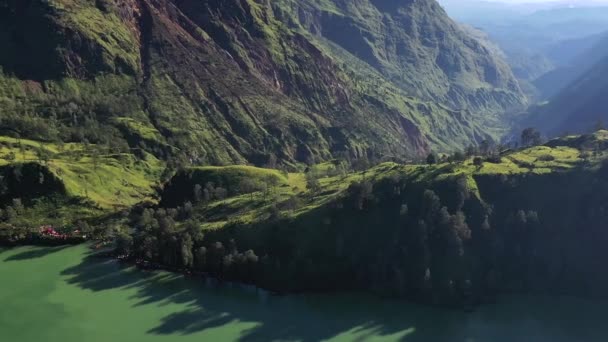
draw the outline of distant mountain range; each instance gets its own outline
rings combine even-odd
[[[559,0],[553,1],[530,1],[526,0],[516,1],[492,0],[438,0],[440,4],[446,8],[450,14],[461,19],[465,17],[473,18],[475,11],[499,10],[504,11],[507,16],[515,14],[520,15],[528,15],[538,11],[567,8],[603,7],[608,6],[608,1],[602,0],[567,0],[563,1]]]
[[[442,3],[453,17],[486,32],[488,40],[493,42],[498,50],[502,50],[521,85],[531,99],[538,101],[541,104],[530,107],[527,115],[521,116],[514,128],[514,135],[521,129],[528,126],[536,127],[548,136],[560,135],[566,132],[577,133],[587,132],[597,127],[599,122],[608,120],[605,96],[607,89],[606,76],[608,60],[608,4],[594,1],[583,1],[572,4],[565,2],[507,4],[498,2],[470,1],[459,2],[443,1]]]
[[[608,122],[608,68],[608,35],[593,49],[579,58],[579,63],[573,66],[559,69],[553,74],[557,79],[551,81],[560,84],[568,81],[567,85],[557,90],[547,103],[530,109],[530,116],[526,116],[521,126],[532,126],[540,128],[548,136],[560,135],[566,133],[585,133],[604,126],[604,123]]]
[[[508,4],[499,2],[475,1],[453,1],[447,0],[442,2],[451,17],[461,22],[485,31],[491,40],[497,44],[505,53],[509,62],[519,78],[528,81],[532,81],[540,76],[556,67],[563,65],[563,58],[572,58],[594,44],[593,38],[608,31],[608,5],[599,7],[591,7],[594,2],[581,2],[574,6],[568,6],[566,2]]]
[[[560,61],[555,69],[541,76],[532,83],[541,91],[542,98],[548,99],[556,95],[562,90],[584,74],[608,55],[608,33],[591,36],[575,40],[566,41],[555,46],[552,52],[554,56],[553,60]]]

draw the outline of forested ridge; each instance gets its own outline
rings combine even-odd
[[[565,294],[604,297],[608,279],[598,270],[605,255],[606,188],[608,184],[608,163],[604,160],[606,132],[602,131],[595,135],[551,141],[547,146],[534,147],[496,157],[472,157],[435,166],[406,167],[395,164],[383,164],[356,174],[357,178],[333,195],[327,195],[339,179],[352,176],[330,176],[319,185],[309,177],[308,191],[294,197],[272,194],[275,190],[264,190],[253,197],[242,195],[243,208],[233,212],[231,220],[223,223],[223,229],[210,229],[201,234],[198,228],[199,220],[217,221],[217,210],[233,210],[231,202],[208,208],[219,199],[195,196],[177,209],[151,208],[134,211],[130,218],[133,233],[120,239],[120,251],[137,259],[211,274],[226,280],[243,281],[279,291],[320,291],[356,289],[443,305],[470,305],[491,300],[496,294],[512,292]],[[267,206],[255,216],[265,216],[249,222],[243,209],[256,210],[244,204],[256,198]]]

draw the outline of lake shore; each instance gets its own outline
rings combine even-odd
[[[0,315],[0,330],[9,340],[22,342],[37,341],[60,342],[124,340],[133,341],[198,341],[202,340],[233,341],[283,340],[304,341],[349,341],[360,340],[385,341],[551,341],[564,342],[569,341],[596,342],[605,341],[608,334],[603,318],[608,308],[608,303],[563,297],[539,296],[503,296],[494,304],[487,305],[470,314],[355,293],[324,295],[292,295],[277,297],[267,296],[236,286],[207,286],[202,280],[162,271],[146,272],[104,258],[93,258],[85,245],[73,247],[20,247],[0,250],[0,302],[4,303]]]

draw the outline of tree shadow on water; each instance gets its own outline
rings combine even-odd
[[[140,286],[154,275],[144,272],[140,272],[134,268],[124,267],[115,260],[100,258],[92,254],[85,257],[81,263],[75,266],[66,269],[62,271],[62,275],[71,276],[68,282],[77,285],[82,288],[94,291],[102,291],[121,288],[132,288]]]
[[[182,276],[163,272],[145,272],[129,267],[122,267],[117,262],[88,257],[81,264],[64,270],[62,274],[69,277],[68,282],[88,290],[99,291],[115,289],[136,289],[134,306],[162,306],[170,304],[181,304],[184,308],[162,318],[158,324],[146,333],[157,335],[189,335],[235,323],[253,323],[242,331],[238,342],[284,340],[317,341],[331,338],[343,334],[354,333],[359,341],[375,336],[389,336],[393,339],[409,342],[434,341],[466,341],[465,336],[458,336],[460,322],[450,319],[441,319],[443,310],[418,306],[401,301],[382,300],[364,295],[327,295],[272,297],[262,296],[254,290],[207,287],[202,279],[186,279]],[[449,317],[455,316],[450,312]]]
[[[50,247],[38,248],[27,250],[11,256],[5,259],[5,261],[21,261],[41,258],[60,251],[67,247],[65,246],[60,246],[56,247]]]

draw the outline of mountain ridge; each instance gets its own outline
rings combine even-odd
[[[557,136],[567,133],[586,133],[602,127],[608,118],[608,103],[604,97],[608,89],[608,83],[603,76],[608,72],[608,55],[565,87],[545,104],[532,108],[522,121],[522,125],[536,127],[549,136]]]
[[[217,1],[159,0],[136,0],[122,1],[55,0],[51,1],[10,2],[0,7],[1,26],[0,43],[10,51],[0,59],[4,111],[0,111],[5,133],[41,140],[86,141],[147,150],[164,159],[170,158],[192,163],[224,164],[245,163],[264,165],[277,160],[287,165],[324,160],[337,156],[353,158],[412,158],[426,155],[431,149],[451,151],[490,137],[496,137],[506,130],[502,113],[506,108],[522,106],[525,101],[509,69],[479,43],[459,30],[433,0],[402,3],[391,1],[360,1],[352,5],[343,1],[309,1],[301,5],[331,13],[326,4],[347,11],[346,19],[358,31],[398,19],[401,26],[411,17],[418,21],[409,30],[430,25],[433,29],[426,48],[415,47],[426,36],[400,29],[398,43],[426,53],[418,60],[419,72],[386,50],[387,61],[359,58],[339,44],[341,37],[331,47],[326,37],[314,37],[315,26],[301,19],[311,12],[289,0],[275,2],[246,0]],[[422,63],[447,44],[457,53],[434,57],[440,63],[463,71],[449,76],[438,65]],[[366,9],[376,14],[374,21],[361,20],[357,13]],[[378,44],[388,43],[386,31],[376,37]],[[404,86],[403,78],[408,78],[411,86]],[[396,74],[403,80],[394,82]],[[385,27],[401,27],[388,23]]]

